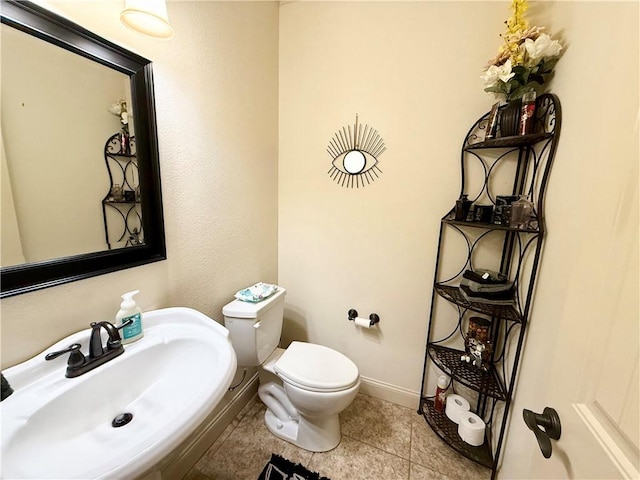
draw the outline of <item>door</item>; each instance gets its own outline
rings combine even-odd
[[[594,195],[598,200],[587,204],[592,224],[579,235],[567,236],[568,226],[562,222],[577,222],[581,219],[558,218],[556,225],[550,225],[535,300],[516,391],[499,479],[599,479],[640,478],[638,463],[639,431],[639,303],[638,166],[637,155],[620,162],[616,167],[599,172],[599,185],[594,186]],[[552,441],[553,453],[548,460],[543,458],[534,435],[525,425],[522,414],[524,408],[541,414],[546,406],[555,408],[561,420],[562,432],[559,441]]]
[[[538,22],[561,34],[566,43],[551,89],[562,100],[563,124],[546,200],[547,234],[506,439],[498,479],[593,479],[640,478],[623,457],[629,456],[637,471],[639,418],[638,381],[639,308],[638,261],[638,197],[640,118],[638,81],[639,75],[638,2],[536,2],[546,22]],[[523,408],[541,413],[547,405],[558,410],[562,425],[561,439],[552,442],[553,454],[548,460],[543,458],[533,434],[525,425],[522,416]],[[598,430],[600,440],[591,431]],[[585,69],[595,73],[585,75]]]

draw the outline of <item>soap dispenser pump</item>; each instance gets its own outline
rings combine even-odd
[[[116,316],[116,325],[120,330],[121,338],[124,345],[140,339],[144,335],[142,325],[142,310],[137,306],[133,296],[139,293],[139,289],[122,295],[123,300]]]

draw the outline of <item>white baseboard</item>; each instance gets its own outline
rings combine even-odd
[[[360,379],[361,381],[360,392],[392,403],[417,410],[419,405],[419,392],[413,391],[373,379],[361,376]]]
[[[216,409],[197,431],[175,452],[171,455],[168,462],[161,466],[161,479],[166,480],[175,480],[182,479],[223,432],[226,428],[247,404],[257,394],[258,384],[258,375],[256,371],[242,388],[236,393],[226,405]]]

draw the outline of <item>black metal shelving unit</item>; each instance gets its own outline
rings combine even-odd
[[[461,151],[461,194],[467,194],[474,203],[495,206],[499,195],[528,195],[534,204],[534,214],[528,227],[523,229],[500,224],[455,220],[454,208],[441,219],[419,406],[418,412],[445,443],[464,456],[491,470],[492,479],[496,478],[509,411],[514,395],[517,372],[530,313],[545,233],[544,214],[544,198],[561,128],[561,110],[559,100],[554,94],[544,94],[537,98],[533,133],[519,136],[501,136],[499,127],[496,138],[484,141],[489,112],[475,122],[464,139]],[[472,411],[482,418],[486,425],[484,444],[476,447],[465,443],[458,434],[458,425],[434,408],[435,379],[443,373],[451,378],[450,391],[462,394],[470,401]],[[508,302],[492,303],[486,300],[469,299],[460,287],[464,271],[490,269],[504,273],[514,285],[513,299]],[[491,323],[490,338],[492,349],[487,368],[479,368],[461,360],[464,354],[465,328],[471,316],[481,316]]]
[[[109,177],[109,190],[102,201],[102,208],[105,236],[105,241],[109,249],[125,247],[144,243],[144,237],[142,225],[142,217],[139,184],[140,179],[138,169],[135,141],[135,136],[128,137],[125,144],[122,140],[122,133],[116,133],[107,140],[104,149],[104,157]],[[119,198],[114,197],[113,189],[115,185],[121,185],[123,197]],[[109,216],[108,212],[116,214]]]

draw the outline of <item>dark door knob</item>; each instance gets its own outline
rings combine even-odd
[[[533,431],[535,435],[543,455],[546,458],[550,458],[552,451],[552,447],[550,439],[558,440],[561,435],[561,424],[559,416],[556,410],[550,407],[545,407],[542,414],[535,413],[526,409],[523,410],[523,417],[525,422],[529,429]]]

